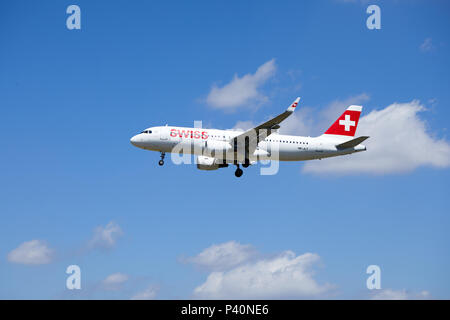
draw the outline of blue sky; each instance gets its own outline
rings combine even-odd
[[[266,277],[265,262],[291,263],[307,271],[310,283],[273,294],[268,289],[264,297],[323,298],[372,298],[375,294],[366,288],[366,267],[375,263],[382,271],[382,291],[392,296],[449,298],[449,207],[447,197],[450,179],[447,124],[450,116],[449,5],[446,1],[374,1],[381,9],[381,30],[370,30],[366,28],[367,1],[204,1],[180,2],[76,1],[81,10],[81,30],[66,29],[66,9],[73,1],[11,1],[0,4],[0,120],[2,167],[0,174],[0,299],[113,298],[149,297],[160,298],[225,297],[228,292],[209,286],[208,277],[215,273],[227,280],[238,269]],[[326,129],[326,121],[349,103],[364,104],[363,115],[357,133],[370,132],[372,142],[364,156],[322,160],[321,164],[281,163],[278,174],[270,176],[259,175],[259,166],[248,168],[241,179],[235,178],[232,167],[206,173],[191,165],[156,165],[160,155],[135,148],[129,143],[130,137],[145,128],[158,125],[193,126],[193,120],[202,120],[205,127],[234,128],[239,121],[261,122],[285,109],[298,96],[302,97],[295,118],[288,123],[289,133],[319,133]],[[253,86],[256,91],[235,106],[216,106],[208,100],[212,88],[222,89],[247,75],[254,80],[260,67],[270,63],[270,74]],[[206,248],[228,248],[227,261],[245,257],[228,267],[199,259],[211,252]],[[75,263],[82,269],[82,289],[76,292],[65,289],[67,267]],[[24,244],[36,240],[39,260],[10,254]],[[108,276],[120,274],[112,288],[104,284]],[[230,281],[229,295],[242,290]]]

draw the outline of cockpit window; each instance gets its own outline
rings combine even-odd
[[[145,130],[140,133],[143,133],[150,134],[153,132],[150,130]]]

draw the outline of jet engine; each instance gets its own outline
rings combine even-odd
[[[221,161],[217,159],[211,157],[203,156],[197,156],[197,168],[201,170],[216,170],[219,168],[226,167],[229,165],[227,164],[221,163]]]

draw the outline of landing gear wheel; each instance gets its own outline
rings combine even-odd
[[[235,176],[237,177],[241,177],[243,173],[243,170],[239,168],[237,168],[235,172]]]
[[[165,165],[164,164],[165,152],[161,152],[161,159],[158,164],[161,166]]]
[[[249,167],[250,164],[248,163],[244,163],[241,165],[245,168]]]

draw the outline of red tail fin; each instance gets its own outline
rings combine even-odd
[[[333,124],[324,134],[337,135],[350,136],[354,136],[355,134],[358,123],[362,109],[362,106],[350,105],[346,110]]]

